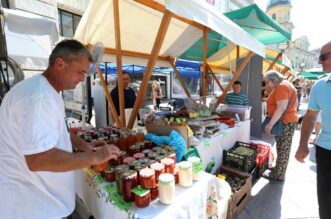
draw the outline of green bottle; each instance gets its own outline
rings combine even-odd
[[[211,160],[207,165],[205,171],[205,172],[210,173],[211,173],[216,163],[216,161],[214,157],[213,156]]]

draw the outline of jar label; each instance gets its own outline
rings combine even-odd
[[[104,179],[99,175],[97,175],[93,177],[93,179],[96,184],[100,184],[104,182]]]
[[[203,167],[203,165],[202,161],[198,162],[200,163],[194,164],[194,174],[198,173],[198,172],[202,171]]]
[[[140,197],[142,197],[148,194],[149,190],[150,189],[144,189],[139,186],[138,186],[133,189],[131,191]]]
[[[107,193],[111,193],[116,191],[116,187],[112,184],[107,184],[109,185],[104,186],[104,188]]]

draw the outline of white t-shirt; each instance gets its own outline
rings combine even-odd
[[[26,218],[37,219],[63,218],[71,214],[75,205],[75,191],[74,172],[72,171],[58,173],[56,172],[39,171],[33,172],[28,169],[24,155],[30,155],[46,151],[54,147],[65,151],[72,152],[72,147],[65,120],[64,103],[59,93],[52,87],[44,76],[40,75],[36,75],[15,85],[5,97],[0,108],[0,196],[1,200],[0,207],[0,217],[20,219]]]

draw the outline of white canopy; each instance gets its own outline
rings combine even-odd
[[[48,59],[55,43],[59,37],[55,21],[46,18],[22,11],[7,9],[3,9],[5,20],[5,32],[8,55],[18,63],[22,69],[35,70],[45,70],[48,64]]]
[[[120,0],[119,5],[121,40],[121,44],[122,50],[131,51],[141,53],[150,54],[163,16],[163,12],[144,5],[136,1],[128,0]],[[193,0],[165,0],[167,1],[160,0],[156,1],[150,1],[151,4],[155,4],[157,8],[163,7],[180,16],[195,21],[212,29],[239,45],[247,48],[260,55],[264,56],[264,46],[252,37],[238,26],[211,7],[206,2]],[[116,49],[113,8],[113,0],[94,0],[91,1],[80,22],[75,34],[74,38],[85,44],[94,44],[97,42],[102,42],[106,48]],[[160,56],[167,57],[167,56],[176,57],[180,55],[193,45],[196,41],[202,37],[203,31],[199,28],[177,19],[172,18],[164,41],[160,51]],[[146,65],[148,59],[123,56],[123,63]],[[110,61],[114,62],[116,59],[114,55],[105,55],[103,61]],[[168,62],[158,60],[157,66],[169,66]]]

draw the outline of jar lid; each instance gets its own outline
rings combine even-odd
[[[150,177],[154,175],[155,175],[155,171],[153,169],[149,168],[145,168],[141,170],[140,170],[139,174],[141,175],[139,176],[146,177],[144,178]]]
[[[200,162],[201,159],[198,157],[193,156],[195,157],[190,157],[189,156],[188,161],[195,164]]]
[[[162,164],[169,165],[174,164],[174,160],[170,158],[163,158],[161,161]]]
[[[151,168],[158,171],[163,170],[165,166],[163,165],[165,164],[158,163],[154,163],[150,165]]]
[[[124,172],[122,176],[124,179],[134,179],[132,178],[137,177],[137,172],[133,170],[129,170],[125,172]]]
[[[135,158],[141,158],[145,157],[145,154],[141,153],[136,153],[132,156]]]
[[[185,169],[193,167],[191,166],[193,165],[189,162],[187,161],[183,161],[179,163],[179,168],[181,169]]]
[[[173,175],[168,173],[163,173],[165,174],[161,174],[158,179],[159,183],[170,183],[174,181],[174,177]]]
[[[123,170],[128,170],[129,168],[129,166],[127,165],[117,165],[119,166],[115,167],[115,171],[117,172]]]

